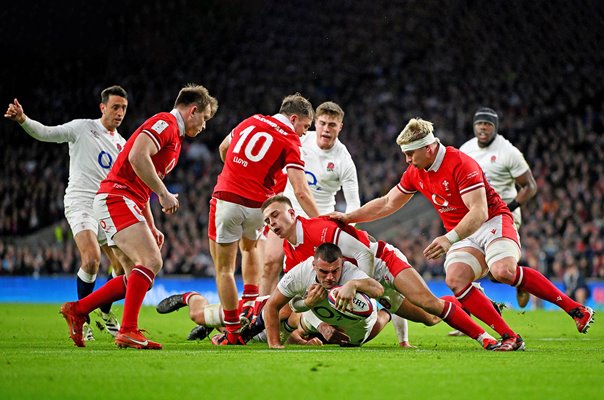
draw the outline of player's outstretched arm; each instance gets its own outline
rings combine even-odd
[[[397,211],[405,205],[413,195],[402,193],[397,187],[393,187],[386,195],[376,199],[372,200],[364,205],[360,208],[345,214],[338,212],[329,213],[328,216],[346,223],[353,223],[368,222],[380,219],[390,215]]]
[[[27,117],[24,112],[22,106],[15,97],[13,103],[9,104],[4,116],[10,120],[18,122],[25,131],[32,137],[37,140],[45,142],[61,143],[75,140],[75,135],[70,124],[49,127]]]
[[[289,302],[290,298],[284,296],[277,288],[273,292],[264,309],[265,327],[268,345],[272,349],[281,349],[285,347],[280,343],[279,321],[279,311],[283,306]]]

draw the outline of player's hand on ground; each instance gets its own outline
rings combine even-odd
[[[446,254],[451,247],[451,243],[447,237],[443,235],[438,237],[434,239],[430,245],[426,247],[423,252],[424,256],[428,259],[436,259]]]
[[[324,345],[323,344],[323,343],[319,338],[315,337],[312,338],[306,341],[305,345],[320,346]]]
[[[158,195],[159,201],[162,207],[162,212],[168,214],[172,214],[177,211],[179,207],[178,194],[173,194],[167,191],[165,193]]]
[[[21,105],[15,97],[13,103],[9,104],[7,110],[4,115],[7,118],[11,120],[15,121],[19,123],[23,123],[25,119],[23,109]]]
[[[399,347],[406,348],[416,348],[418,347],[411,345],[408,341],[404,341],[399,343]]]
[[[343,223],[348,223],[347,216],[347,214],[340,212],[335,211],[325,215],[328,217],[332,219],[340,221]]]
[[[309,307],[313,308],[312,307],[320,303],[327,298],[327,292],[321,285],[317,284],[312,284],[307,290],[304,303]]]
[[[280,344],[269,344],[269,349],[284,349],[285,347],[284,345]]]

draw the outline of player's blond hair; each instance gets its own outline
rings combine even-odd
[[[283,99],[279,112],[280,113],[286,116],[297,115],[300,117],[307,117],[313,120],[314,116],[314,110],[312,105],[309,100],[303,97],[300,93],[296,92],[295,94],[287,96]]]
[[[326,115],[335,117],[343,121],[345,113],[342,108],[334,102],[328,101],[319,105],[316,110],[316,117],[318,117],[325,114]]]
[[[420,118],[412,118],[398,136],[396,142],[399,146],[410,143],[423,138],[432,133],[433,133],[433,124],[429,121],[423,120]]]

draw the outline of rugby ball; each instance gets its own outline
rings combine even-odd
[[[353,318],[357,317],[366,318],[372,314],[374,310],[374,304],[369,296],[361,292],[357,292],[354,297],[352,301],[352,308],[350,308],[350,304],[344,311],[338,310],[337,311],[343,314]],[[329,290],[328,295],[328,302],[332,308],[336,309],[336,296],[337,292],[341,286],[336,286]]]

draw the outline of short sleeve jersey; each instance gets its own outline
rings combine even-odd
[[[480,147],[476,138],[470,140],[461,146],[460,150],[476,160],[484,172],[489,183],[505,202],[509,202],[516,198],[517,194],[517,190],[515,184],[515,179],[529,170],[529,166],[521,152],[511,143],[501,135],[497,135],[491,144],[484,148]]]
[[[214,195],[218,192],[227,192],[257,203],[261,203],[275,194],[276,181],[282,169],[293,168],[304,170],[304,163],[301,158],[300,139],[291,127],[276,117],[260,115],[255,115],[242,122],[230,132],[231,141],[226,154],[224,167],[217,179],[217,183],[214,189]]]
[[[150,198],[151,190],[136,174],[128,158],[135,141],[139,135],[146,135],[152,140],[158,151],[151,159],[158,175],[162,180],[174,168],[178,161],[184,136],[184,122],[176,110],[169,112],[162,112],[150,118],[139,127],[127,141],[123,151],[119,155],[114,165],[106,179],[102,181],[99,192],[125,196],[135,201],[142,210]]]
[[[413,194],[419,191],[428,199],[439,214],[444,225],[448,231],[454,228],[469,211],[462,199],[462,195],[481,188],[485,188],[488,207],[488,218],[507,213],[511,217],[511,213],[504,202],[487,181],[482,170],[476,161],[467,155],[452,147],[445,147],[441,144],[436,159],[429,170],[419,169],[411,164],[405,171],[397,187],[402,192],[406,194]]]
[[[287,273],[297,265],[313,255],[317,247],[326,242],[338,244],[338,239],[342,231],[347,233],[369,247],[369,238],[366,232],[326,217],[320,217],[308,219],[298,216],[296,221],[298,232],[297,236],[298,241],[298,245],[293,245],[284,239],[283,245],[285,255],[284,272]]]

